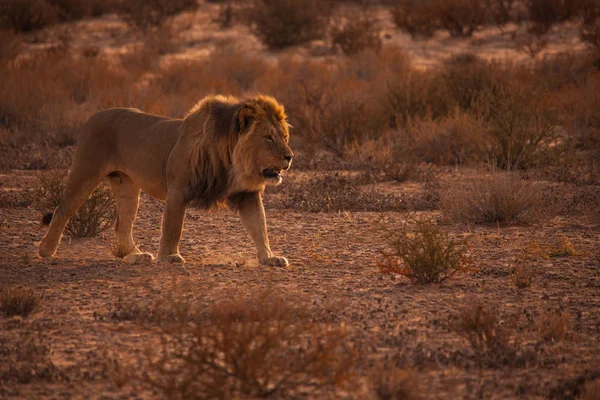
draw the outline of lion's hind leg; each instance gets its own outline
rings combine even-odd
[[[128,175],[120,172],[109,174],[109,182],[115,198],[115,202],[117,210],[117,219],[115,224],[115,228],[117,241],[116,248],[120,254],[116,254],[128,262],[143,263],[152,261],[154,257],[149,253],[142,252],[135,244],[132,233],[134,222],[138,212],[140,194],[141,190]]]
[[[69,174],[63,195],[63,199],[52,215],[45,216],[51,219],[48,231],[40,243],[38,252],[41,257],[50,257],[55,254],[60,242],[64,228],[69,220],[98,185],[101,181],[103,177],[94,175],[90,176],[79,168],[73,168]]]

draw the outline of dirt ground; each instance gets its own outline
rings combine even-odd
[[[0,342],[5,350],[35,333],[49,352],[44,362],[60,375],[60,379],[34,379],[28,383],[9,382],[0,385],[0,395],[5,398],[102,398],[157,397],[157,393],[132,382],[117,388],[107,368],[109,358],[134,359],[159,336],[156,325],[113,319],[117,301],[144,302],[182,286],[191,298],[210,299],[213,294],[225,291],[251,293],[259,287],[302,298],[333,313],[332,324],[348,327],[351,344],[359,351],[359,364],[362,370],[383,361],[416,371],[415,378],[424,399],[575,398],[583,383],[600,375],[600,357],[597,352],[600,335],[600,273],[598,255],[598,232],[581,217],[557,218],[530,226],[503,227],[489,226],[466,227],[445,225],[442,230],[470,237],[472,266],[442,285],[417,285],[402,277],[382,275],[375,266],[381,250],[386,247],[385,234],[377,226],[399,226],[407,214],[395,212],[310,213],[284,209],[268,202],[278,194],[267,194],[267,214],[273,251],[289,258],[291,265],[286,268],[259,267],[253,247],[236,216],[228,210],[208,213],[189,209],[181,246],[189,276],[178,267],[166,264],[134,265],[118,261],[109,253],[110,234],[88,239],[64,238],[55,258],[42,260],[36,256],[36,245],[44,234],[37,212],[28,206],[1,209],[3,221],[0,230],[0,274],[2,286],[27,286],[42,294],[40,311],[27,318],[0,318]],[[479,299],[496,309],[503,319],[511,317],[518,323],[515,335],[526,361],[518,367],[482,365],[468,342],[450,329],[449,321],[468,305]],[[572,240],[579,256],[540,259],[541,271],[530,288],[516,288],[512,274],[516,253],[533,241],[545,245],[562,236]],[[141,249],[157,253],[162,204],[144,195],[134,233]],[[545,310],[561,310],[570,316],[567,336],[555,343],[540,340],[536,323]],[[34,172],[15,171],[2,176],[3,192],[24,190],[35,182]],[[401,193],[413,184],[388,184],[385,189]],[[310,179],[310,172],[303,172],[303,179]],[[294,183],[293,170],[287,180]],[[366,394],[348,396],[366,398]]]
[[[422,399],[578,399],[585,384],[600,377],[600,228],[584,213],[561,213],[528,225],[495,226],[450,224],[441,220],[438,208],[421,207],[417,217],[438,220],[443,232],[469,239],[469,267],[442,284],[419,285],[402,276],[381,274],[377,265],[390,243],[385,229],[400,227],[410,215],[402,204],[427,192],[425,180],[361,182],[359,189],[377,201],[345,211],[313,212],[321,206],[308,203],[302,185],[318,180],[326,183],[322,164],[299,152],[299,157],[281,187],[267,190],[265,201],[272,251],[289,259],[290,265],[285,268],[259,266],[254,248],[235,213],[225,210],[210,212],[188,209],[180,250],[186,261],[185,268],[167,264],[129,264],[116,259],[110,252],[111,232],[83,239],[64,237],[55,258],[40,259],[36,249],[46,230],[26,193],[36,185],[37,170],[0,170],[0,287],[30,287],[42,296],[38,310],[26,318],[0,316],[0,398],[104,399],[161,398],[161,393],[136,380],[120,382],[113,360],[132,369],[147,349],[160,342],[161,327],[153,322],[118,318],[119,304],[150,304],[176,291],[190,301],[210,306],[215,298],[231,293],[251,295],[266,288],[292,299],[300,299],[329,314],[326,324],[347,330],[349,344],[359,355],[354,371],[363,387],[355,392],[325,392],[323,398],[378,398],[366,389],[370,371],[380,365],[409,369]],[[393,28],[388,11],[377,10],[383,28],[384,42],[400,44],[419,67],[428,67],[453,54],[470,52],[487,59],[529,61],[529,55],[518,49],[510,34],[518,27],[481,29],[471,38],[457,39],[438,32],[432,39],[415,41]],[[208,3],[199,13],[178,15],[175,26],[180,49],[163,56],[161,63],[173,58],[197,58],[210,52],[220,43],[238,43],[243,49],[268,58],[277,57],[247,35],[247,28],[239,25],[222,31],[213,20],[219,6]],[[61,32],[69,32],[71,46],[76,50],[95,45],[107,54],[124,54],[142,41],[113,14],[99,18],[69,23],[29,35],[27,44],[34,50],[50,45]],[[516,362],[512,363],[484,359],[465,338],[456,333],[452,323],[463,310],[480,301],[499,314],[500,323],[513,326],[510,340]],[[157,254],[163,204],[143,194],[134,234],[139,248]],[[574,53],[584,50],[575,26],[567,22],[549,33],[550,43],[537,57],[568,50]],[[538,273],[530,287],[518,288],[513,278],[518,256],[535,242],[545,253],[532,262]],[[538,332],[541,318],[546,312],[564,313],[568,319],[566,336],[558,340],[543,340]],[[318,41],[288,51],[303,57],[336,57],[340,56]],[[438,174],[441,184],[470,182],[476,172],[450,167]],[[576,254],[560,257],[548,256],[559,241],[572,242]],[[358,173],[344,169],[341,160],[333,168],[342,176]],[[321,193],[327,201],[328,188]]]

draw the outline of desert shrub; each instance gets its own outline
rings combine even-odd
[[[588,44],[596,56],[600,56],[600,3],[596,0],[582,0],[580,11],[580,16],[582,21],[581,32],[581,39]]]
[[[452,37],[466,36],[470,36],[481,26],[485,24],[487,17],[486,13],[487,9],[486,2],[479,0],[433,0],[431,2],[438,15],[441,27],[447,30]]]
[[[519,354],[519,349],[516,343],[510,339],[515,329],[514,323],[508,322],[502,323],[500,318],[497,312],[491,309],[485,304],[479,301],[475,301],[464,308],[461,313],[451,319],[449,325],[450,329],[468,341],[474,351],[480,362],[490,366],[517,365],[521,364],[523,361]]]
[[[283,297],[267,292],[258,292],[246,297],[228,294],[227,299],[217,300],[196,318],[190,318],[195,322],[163,325],[164,334],[160,351],[148,350],[144,371],[139,378],[159,390],[168,398],[226,398],[243,396],[256,397],[288,397],[293,390],[295,395],[309,392],[314,395],[349,383],[355,361],[354,351],[346,344],[347,339],[343,330],[315,324],[306,317],[306,304],[296,298],[293,302]]]
[[[58,18],[56,11],[46,0],[0,0],[0,23],[5,27],[19,32],[23,32],[43,28],[43,27],[57,22]]]
[[[496,223],[505,225],[519,223],[526,223],[535,221],[545,213],[542,188],[538,185],[521,180],[516,174],[508,174],[493,174],[482,179],[474,179],[462,186],[452,186],[443,191],[440,200],[440,205],[445,217],[454,222],[481,223]]]
[[[430,1],[414,0],[398,0],[391,10],[393,21],[398,28],[410,34],[413,38],[417,38],[418,36],[429,37],[433,36],[434,32],[440,27],[440,22],[436,15],[432,15]]]
[[[485,158],[487,145],[485,132],[477,120],[469,114],[457,112],[453,115],[436,120],[428,119],[420,119],[408,124],[399,134],[401,138],[398,144],[402,158],[422,162],[432,163],[438,165],[451,165],[474,162]]]
[[[130,0],[122,3],[119,11],[125,21],[130,25],[134,27],[145,31],[162,26],[168,18],[183,11],[196,10],[198,6],[198,0]]]
[[[457,106],[464,110],[468,110],[475,106],[478,99],[482,94],[491,91],[495,91],[498,86],[505,80],[502,69],[499,65],[481,60],[476,56],[470,53],[463,53],[449,58],[444,62],[442,73],[449,94]]]
[[[443,116],[448,115],[455,105],[445,81],[442,76],[434,71],[422,71],[412,70],[405,74],[400,74],[392,76],[387,85],[385,104],[387,110],[397,128],[401,128],[414,119],[428,117],[432,119],[436,119]]]
[[[109,228],[114,224],[116,216],[114,200],[110,191],[104,187],[99,187],[94,190],[90,196],[77,211],[67,224],[65,231],[70,235],[76,237],[83,237],[94,236]],[[37,187],[34,191],[33,195],[34,201],[34,208],[44,215],[49,212],[53,212],[62,200],[62,196],[64,191],[66,180],[66,175],[62,172],[57,172],[40,175]]]
[[[0,310],[6,317],[18,315],[26,317],[37,309],[40,303],[40,297],[33,289],[21,288],[15,288],[3,287],[0,291]]]
[[[271,48],[282,48],[307,42],[316,39],[323,38],[327,31],[334,3],[330,1],[308,0],[252,0],[246,7],[245,14],[245,22],[265,45]]]
[[[513,280],[515,284],[518,288],[522,289],[530,287],[537,273],[532,267],[525,263],[518,263],[515,267],[513,273]]]
[[[496,24],[500,26],[512,20],[513,18],[512,11],[515,4],[515,0],[491,0],[489,4],[490,7],[489,12],[491,20]]]
[[[560,340],[564,337],[568,330],[569,324],[569,315],[565,312],[560,313],[552,311],[548,311],[541,314],[537,322],[537,326],[539,335],[542,340],[547,341],[555,342]]]
[[[352,55],[367,49],[378,51],[381,47],[380,29],[374,17],[369,14],[367,9],[362,12],[353,13],[337,23],[333,24],[329,32],[332,40],[333,44],[340,47],[344,54],[348,55]]]
[[[567,20],[573,17],[578,11],[581,4],[581,0],[526,0],[525,4],[529,15],[529,19],[532,23],[529,30],[534,34],[541,35],[547,32],[553,24]]]
[[[546,94],[543,90],[525,87],[518,87],[516,83],[499,86],[482,94],[477,107],[481,119],[487,123],[489,127],[488,131],[492,140],[491,154],[490,155],[492,164],[502,169],[510,170],[528,168],[535,164],[555,136],[555,127],[557,118],[556,109],[552,106],[544,102]]]
[[[422,284],[443,282],[456,273],[465,269],[467,262],[467,243],[465,239],[456,239],[440,231],[439,227],[428,221],[416,221],[414,229],[409,230],[407,223],[398,231],[390,231],[390,244],[392,252],[383,254],[384,260],[378,265],[382,273],[399,274],[408,277],[411,281]]]
[[[416,374],[412,371],[386,366],[379,366],[370,372],[370,385],[376,399],[385,400],[416,400],[421,398]]]

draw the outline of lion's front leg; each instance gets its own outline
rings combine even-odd
[[[181,194],[173,194],[169,193],[167,196],[164,213],[163,212],[162,228],[158,258],[158,262],[184,263],[185,261],[179,253],[178,247],[182,232],[186,208],[186,204]]]
[[[262,198],[260,192],[253,192],[245,195],[240,199],[238,204],[240,217],[242,223],[257,248],[259,261],[261,265],[278,266],[286,266],[290,264],[286,258],[274,256],[271,251],[269,244],[265,213]]]

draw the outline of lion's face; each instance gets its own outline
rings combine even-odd
[[[289,138],[289,134],[286,128],[282,124],[270,119],[262,119],[253,122],[249,130],[242,134],[235,148],[233,164],[244,165],[244,172],[245,178],[251,186],[256,184],[261,185],[267,184],[274,185],[278,185],[282,180],[282,171],[291,168],[292,159],[294,155],[288,144]]]

